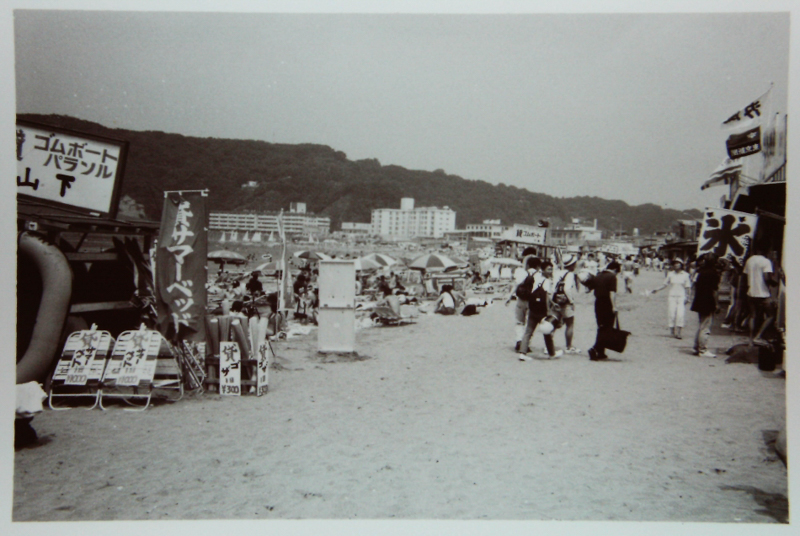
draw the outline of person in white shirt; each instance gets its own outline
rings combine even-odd
[[[566,344],[565,353],[572,354],[579,354],[580,350],[573,346],[575,303],[578,292],[578,279],[575,273],[578,259],[577,255],[567,254],[563,260],[564,269],[557,272],[554,276],[553,296],[554,308],[557,308],[560,316],[565,326],[565,340]],[[563,280],[563,296],[557,293],[559,285]]]
[[[688,300],[687,294],[687,290],[691,288],[691,280],[689,274],[683,270],[683,260],[675,258],[672,263],[673,270],[667,274],[664,284],[660,287],[649,292],[651,294],[659,291],[668,287],[670,288],[668,296],[668,322],[671,333],[676,339],[682,339],[681,331],[684,326],[685,312],[685,306]]]
[[[764,245],[756,244],[755,253],[749,257],[744,266],[744,272],[747,277],[748,289],[747,293],[750,312],[749,326],[751,344],[755,339],[756,328],[760,334],[772,319],[767,313],[767,303],[771,296],[769,286],[777,285],[773,277],[773,267],[771,261],[764,256],[765,250]]]
[[[586,270],[593,276],[597,275],[599,269],[599,265],[593,253],[589,253],[585,262],[584,263],[584,269]]]

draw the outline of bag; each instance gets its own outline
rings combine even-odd
[[[530,297],[531,293],[533,289],[533,276],[528,275],[523,282],[518,285],[515,291],[515,293],[518,299],[527,301]]]
[[[537,316],[546,316],[548,313],[548,301],[547,293],[543,287],[542,281],[530,294],[528,299],[529,307],[529,314]]]
[[[465,316],[469,316],[479,314],[478,309],[477,311],[477,306],[473,304],[469,304],[465,306],[461,312],[461,315]]]
[[[570,301],[565,291],[565,280],[569,273],[568,271],[559,281],[556,286],[553,294],[552,301],[559,306],[562,307],[570,303]]]
[[[620,353],[624,352],[626,345],[628,336],[632,333],[619,329],[619,321],[617,316],[614,327],[607,328],[599,331],[598,336],[598,346]]]

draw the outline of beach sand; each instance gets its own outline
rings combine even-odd
[[[575,342],[584,352],[554,360],[519,361],[514,351],[513,304],[506,307],[499,301],[468,318],[421,315],[413,325],[361,329],[356,336],[357,358],[318,354],[316,334],[274,343],[279,369],[270,371],[269,393],[263,397],[188,396],[176,403],[160,403],[141,413],[93,410],[45,411],[32,421],[43,444],[15,453],[13,520],[376,519],[612,520],[761,523],[786,522],[787,471],[768,443],[785,424],[785,380],[761,373],[754,364],[725,364],[724,350],[738,339],[717,327],[710,343],[718,358],[702,358],[690,355],[697,318],[688,311],[683,341],[668,337],[665,294],[644,298],[639,291],[660,285],[663,275],[645,271],[634,281],[634,295],[620,295],[621,326],[633,332],[626,351],[607,362],[590,362],[585,351],[594,341],[595,327],[591,295],[583,295],[577,308]],[[532,346],[541,355],[542,339],[537,333]],[[557,346],[564,348],[563,329],[555,333]]]

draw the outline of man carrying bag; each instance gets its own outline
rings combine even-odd
[[[620,352],[624,350],[628,333],[619,329],[616,306],[617,278],[621,268],[617,261],[612,261],[604,270],[592,279],[592,286],[595,296],[595,312],[597,324],[597,333],[595,345],[587,351],[591,361],[607,360],[606,349]]]

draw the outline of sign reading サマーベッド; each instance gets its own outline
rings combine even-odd
[[[127,142],[80,133],[54,127],[19,121],[16,126],[17,196],[26,196],[48,204],[67,206],[90,215],[112,217],[116,215],[119,191],[127,150]]]

